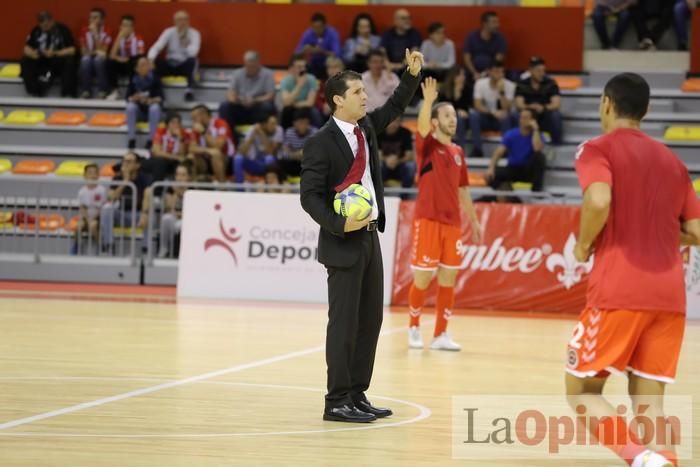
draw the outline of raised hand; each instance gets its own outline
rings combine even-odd
[[[412,52],[407,48],[405,51],[405,60],[407,64],[410,75],[417,76],[420,72],[424,63],[424,58],[423,54],[417,51]]]
[[[437,85],[437,81],[432,77],[427,77],[421,84],[424,100],[432,104],[432,103],[436,101],[438,96]]]

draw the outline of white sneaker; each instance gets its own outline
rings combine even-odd
[[[429,348],[433,350],[461,351],[461,346],[452,340],[448,333],[445,331],[439,337],[434,338]]]
[[[112,101],[119,100],[120,98],[119,90],[118,89],[114,89],[106,98],[106,99]]]
[[[650,450],[646,450],[635,457],[631,467],[674,467],[672,462],[662,455]]]
[[[422,339],[420,332],[420,328],[416,326],[409,327],[409,348],[416,349],[421,349],[424,347]]]

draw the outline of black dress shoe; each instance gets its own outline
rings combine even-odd
[[[372,414],[361,411],[351,405],[343,405],[343,406],[325,409],[323,416],[323,420],[330,421],[357,423],[368,423],[376,420],[376,416]]]
[[[381,408],[373,406],[369,401],[365,399],[366,400],[359,400],[355,402],[356,408],[363,412],[374,415],[378,418],[382,418],[390,416],[393,414],[392,410],[385,408]]]

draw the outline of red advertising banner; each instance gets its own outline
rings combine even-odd
[[[585,305],[586,278],[592,267],[592,261],[585,264],[577,263],[573,255],[579,219],[579,208],[570,206],[521,205],[513,204],[479,204],[477,210],[484,233],[483,244],[472,244],[469,226],[463,225],[462,240],[457,247],[463,259],[456,286],[456,308],[567,312],[579,312]],[[414,201],[403,201],[400,206],[392,298],[392,305],[407,305],[409,289],[413,279],[411,262]],[[428,295],[428,303],[434,303],[436,285],[434,280]]]

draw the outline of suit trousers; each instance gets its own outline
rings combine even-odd
[[[377,344],[383,317],[383,265],[379,240],[377,232],[364,230],[347,234],[361,236],[361,249],[358,261],[349,268],[327,267],[328,277],[329,315],[326,340],[327,384],[326,407],[330,408],[352,403],[353,400],[364,399],[364,392],[368,389],[372,375]]]

